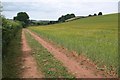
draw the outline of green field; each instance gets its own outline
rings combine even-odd
[[[70,51],[75,51],[79,54],[83,54],[85,55],[96,63],[97,63],[99,67],[105,65],[107,66],[108,70],[110,70],[112,66],[113,67],[114,67],[116,71],[118,67],[118,14],[110,14],[108,15],[100,16],[85,18],[72,21],[68,22],[51,25],[45,26],[34,26],[27,28],[29,29],[36,33],[42,37],[46,39],[54,42],[55,44],[60,45],[66,48]]]

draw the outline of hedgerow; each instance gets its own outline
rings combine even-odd
[[[10,42],[16,35],[16,34],[22,27],[21,23],[17,21],[9,20],[5,18],[2,17],[2,43],[3,51]]]

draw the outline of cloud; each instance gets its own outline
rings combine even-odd
[[[30,15],[31,19],[47,19],[56,20],[62,15],[64,15],[70,13],[75,13],[77,16],[86,15],[97,13],[100,11],[101,11],[105,14],[112,13],[117,13],[118,9],[117,10],[118,6],[118,3],[116,1],[118,0],[109,0],[112,2],[100,2],[92,0],[94,2],[90,2],[86,0],[82,1],[84,0],[40,0],[37,2],[35,2],[36,0],[33,2],[24,2],[28,0],[26,0],[23,2],[2,2],[3,8],[3,13],[6,17],[11,18],[17,14],[19,12],[24,11],[28,13]],[[10,1],[8,0],[3,0],[6,1]],[[23,0],[18,0],[20,1],[21,1]],[[16,1],[17,1],[17,0],[13,0]]]
[[[43,4],[35,2],[34,3],[32,2],[4,2],[2,3],[3,7],[3,11],[24,11],[22,10],[27,11],[38,11],[43,10],[42,6],[43,8],[44,6],[44,10],[48,10],[48,8]]]
[[[78,2],[76,3],[81,2],[119,2],[119,0],[108,0],[110,1],[104,0],[30,0],[32,1],[28,0],[11,0],[13,1],[9,0],[0,0],[3,2],[38,2],[51,3],[56,3],[61,2],[65,3],[66,2],[72,2],[73,3]]]

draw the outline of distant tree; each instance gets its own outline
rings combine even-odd
[[[72,19],[74,16],[75,18],[75,14],[71,14]]]
[[[26,27],[28,25],[29,21],[29,17],[27,13],[25,12],[20,12],[16,14],[18,15],[13,18],[15,20],[21,21],[23,25],[23,27]]]
[[[59,17],[58,22],[65,22],[65,20],[72,18],[76,17],[75,16],[75,14],[67,14],[65,15],[61,15],[63,16]]]
[[[93,15],[90,14],[87,16],[91,17]]]
[[[58,21],[50,21],[49,24],[53,24],[58,23]]]
[[[37,23],[37,25],[41,25],[41,23]]]
[[[60,22],[65,22],[65,16],[62,15],[58,20]]]
[[[96,12],[94,15],[95,16],[97,16]]]
[[[18,17],[13,17],[13,20],[18,20],[16,18]]]
[[[102,12],[99,12],[98,15],[102,15]]]

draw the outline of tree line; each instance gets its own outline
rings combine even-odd
[[[24,28],[29,25],[46,25],[58,23],[64,22],[69,19],[77,17],[74,15],[76,14],[71,13],[73,14],[69,14],[63,15],[60,17],[59,17],[57,21],[48,21],[44,22],[46,21],[42,22],[44,21],[38,22],[34,22],[31,20],[29,20],[29,15],[25,12],[20,12],[16,14],[18,15],[14,17],[13,16],[13,20],[18,21],[20,21],[22,25]],[[96,12],[94,15],[89,14],[88,17],[95,16],[97,16]],[[102,15],[102,12],[100,12],[99,11],[98,16]]]
[[[94,15],[89,14],[88,16],[90,17],[91,16],[97,16],[97,14],[95,12]],[[103,14],[104,13],[100,12],[99,11],[98,16],[103,15]]]
[[[63,16],[59,17],[58,22],[65,22],[65,20],[76,17],[75,14],[68,14],[66,15],[61,15]]]
[[[1,19],[2,17],[2,35],[3,33],[2,41],[3,47],[7,46],[11,40],[15,37],[16,33],[23,27],[25,28],[26,27],[32,24],[32,23],[29,19],[29,15],[25,12],[20,12],[16,15],[18,16],[13,17],[13,20],[6,19],[5,17],[1,16],[0,17]],[[76,17],[75,14],[67,14],[65,15],[61,15],[63,16],[59,17],[57,21],[50,21],[42,23],[38,23],[35,25],[46,25],[58,23],[64,22],[69,19]],[[103,14],[101,13],[103,12],[100,12],[99,11],[98,16]],[[88,15],[91,16],[97,16],[97,14],[93,14],[95,15]]]

